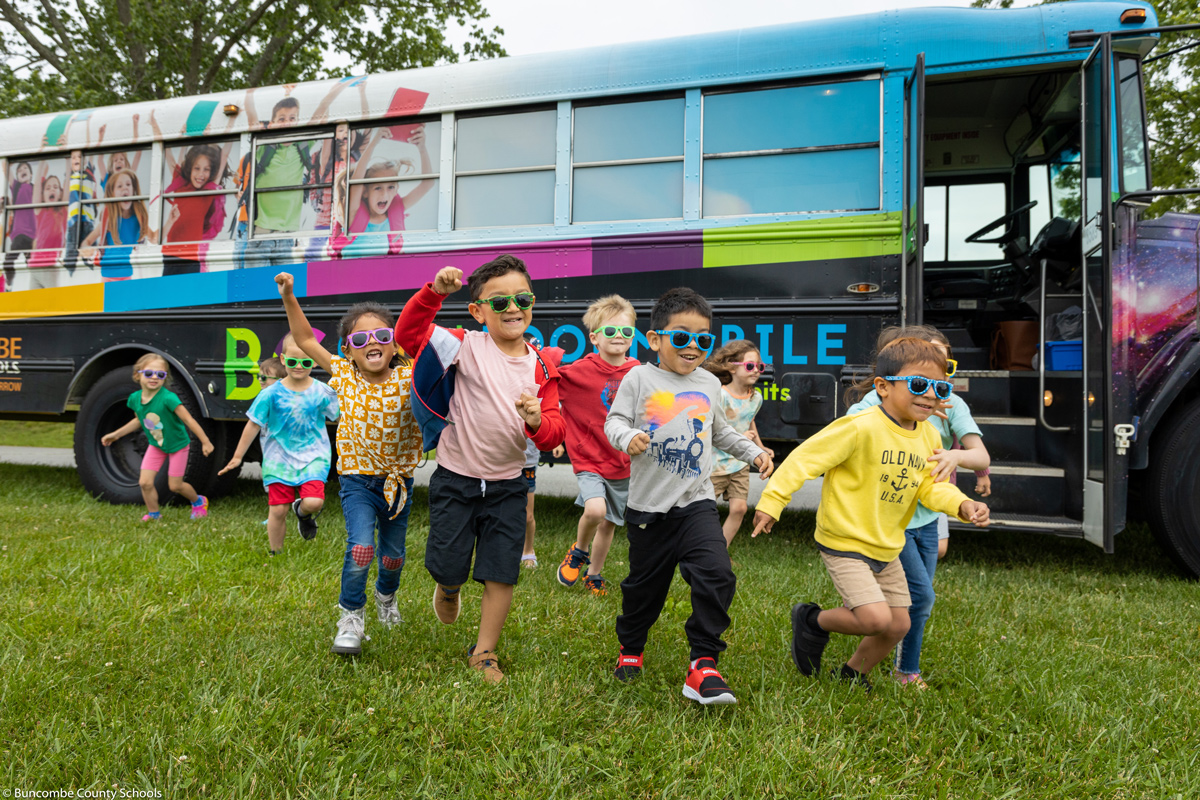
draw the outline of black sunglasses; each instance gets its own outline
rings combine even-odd
[[[509,309],[510,301],[516,303],[518,309],[523,311],[532,308],[535,300],[535,295],[530,292],[522,292],[514,295],[505,295],[479,299],[471,302],[475,304],[489,304],[495,313],[501,313]]]

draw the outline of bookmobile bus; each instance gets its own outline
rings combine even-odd
[[[0,169],[5,175],[4,294],[0,296],[0,417],[76,421],[75,455],[84,487],[113,502],[138,502],[136,436],[104,449],[99,436],[126,421],[131,365],[145,351],[163,354],[176,372],[175,388],[216,444],[209,459],[192,448],[187,480],[214,495],[257,386],[256,361],[273,353],[287,327],[272,276],[286,268],[311,320],[326,333],[349,304],[368,297],[397,308],[444,264],[471,269],[505,251],[525,259],[534,278],[536,335],[574,360],[586,352],[580,317],[590,300],[614,290],[631,299],[642,315],[633,355],[647,360],[646,312],[661,291],[688,284],[712,301],[719,340],[751,338],[771,366],[757,428],[782,444],[806,437],[844,411],[843,389],[867,364],[882,326],[925,321],[948,334],[958,361],[956,388],[972,406],[992,456],[994,525],[1086,539],[1108,550],[1135,506],[1184,565],[1200,574],[1200,352],[1197,346],[1198,217],[1175,214],[1147,218],[1152,198],[1141,66],[1162,31],[1149,4],[1099,1],[1065,3],[1017,10],[921,9],[113,107],[0,121]],[[443,321],[471,325],[463,303],[449,303]]]

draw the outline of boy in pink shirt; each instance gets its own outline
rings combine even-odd
[[[469,650],[469,664],[493,684],[504,680],[495,650],[512,602],[524,542],[527,483],[523,476],[527,438],[543,450],[551,450],[563,441],[564,427],[558,408],[558,372],[524,341],[535,298],[524,262],[505,254],[475,270],[469,279],[471,317],[486,327],[486,332],[443,328],[432,323],[446,296],[463,287],[461,269],[445,267],[406,304],[396,325],[395,339],[415,360],[412,389],[414,414],[421,426],[426,450],[437,448],[438,465],[429,485],[430,531],[426,549],[425,565],[436,582],[433,605],[439,621],[452,624],[460,614],[460,587],[472,576],[484,585],[478,640]]]
[[[623,525],[629,485],[630,456],[612,447],[602,429],[622,378],[640,362],[627,356],[635,334],[636,313],[630,302],[618,295],[610,295],[593,302],[582,317],[596,351],[571,364],[560,367],[560,395],[566,428],[566,444],[579,487],[576,503],[584,509],[578,525],[577,539],[558,568],[557,579],[564,586],[574,586],[586,566],[585,586],[596,596],[607,595],[607,582],[601,575],[617,526]]]

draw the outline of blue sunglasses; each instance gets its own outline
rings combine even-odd
[[[694,342],[698,348],[706,353],[711,352],[715,343],[716,335],[709,333],[693,333],[681,330],[657,330],[653,332],[667,338],[672,347],[676,349],[683,349],[689,346]]]
[[[952,392],[953,386],[952,382],[941,380],[932,380],[923,376],[884,376],[886,381],[899,381],[903,380],[907,382],[909,391],[914,395],[920,396],[926,394],[932,385],[936,399],[945,400],[949,398]]]

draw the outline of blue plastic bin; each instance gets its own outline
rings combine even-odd
[[[1045,346],[1046,368],[1053,371],[1077,371],[1082,370],[1082,340],[1067,340],[1063,341],[1046,341]]]

